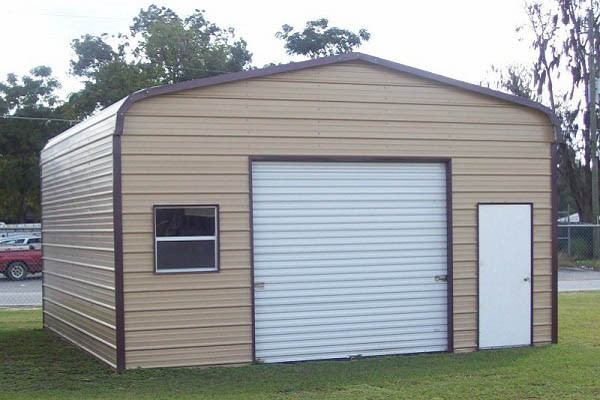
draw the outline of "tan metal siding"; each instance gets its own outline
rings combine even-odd
[[[459,147],[454,139],[438,140],[429,142],[413,138],[404,140],[363,138],[350,140],[322,138],[308,138],[250,137],[246,135],[222,137],[182,136],[165,141],[165,136],[128,136],[126,132],[122,140],[123,156],[134,155],[162,155],[166,153],[179,156],[198,155],[246,155],[250,154],[279,155],[284,148],[289,155],[323,154],[324,149],[328,150],[327,154],[334,156],[344,156],[366,154],[378,154],[382,156],[444,157],[451,150],[455,158],[477,158],[482,157],[516,159],[549,159],[550,153],[549,146],[541,147],[540,143],[532,142],[484,141],[480,142],[466,141]]]
[[[193,346],[176,348],[137,350],[131,350],[127,352],[127,368],[146,367],[163,367],[198,366],[239,365],[248,363],[248,355],[252,350],[251,344],[206,343],[206,346]]]
[[[456,351],[474,351],[477,342],[476,283],[476,202],[534,202],[534,316],[534,341],[539,344],[550,342],[551,268],[550,248],[551,228],[550,145],[553,130],[546,116],[533,110],[359,62],[349,62],[156,97],[135,103],[126,115],[122,143],[126,367],[248,363],[252,358],[251,343],[250,254],[248,183],[248,155],[325,155],[417,157],[451,157],[453,174],[454,282],[454,343]],[[222,272],[215,274],[153,275],[152,204],[213,204],[220,204]],[[217,330],[224,337],[210,337]]]
[[[115,285],[113,219],[113,160],[112,137],[115,129],[117,104],[67,131],[51,141],[41,154],[42,212],[44,260],[44,321],[46,327],[116,368]]]
[[[75,297],[73,292],[66,293],[53,289],[46,285],[45,291],[46,297],[65,306],[78,311],[87,315],[91,318],[94,318],[106,324],[113,325],[114,313],[114,306],[91,301],[83,298],[81,296]]]
[[[272,77],[266,77],[239,82],[213,86],[205,88],[201,93],[194,93],[190,96],[216,99],[237,98],[269,100],[288,100],[339,101],[356,101],[364,103],[442,104],[451,105],[500,106],[507,105],[500,100],[455,88],[440,85],[416,86],[415,77],[410,86],[410,91],[405,90],[405,85],[388,84],[384,85],[361,84],[360,86],[348,83],[305,82],[301,85],[290,86],[288,80],[277,80]],[[180,96],[188,96],[185,92]],[[244,92],[240,97],[240,90]],[[425,85],[425,81],[421,83]]]
[[[492,141],[505,140],[524,142],[546,140],[548,133],[546,125],[515,125],[508,133],[502,125],[484,124],[433,124],[429,122],[402,122],[388,121],[384,124],[367,120],[342,120],[283,118],[274,119],[257,117],[229,119],[201,116],[188,119],[180,119],[177,124],[177,136],[215,136],[215,129],[219,132],[216,136],[238,136],[297,138],[308,138],[312,137],[325,138],[359,139],[367,137],[373,139],[413,139],[417,137],[423,141],[436,141],[450,138],[465,140]],[[168,116],[155,115],[148,119],[145,115],[127,115],[127,135],[164,135],[172,130],[172,118]],[[295,126],[293,130],[288,129],[291,123]]]
[[[199,109],[203,109],[207,116],[225,118],[271,118],[273,108],[277,108],[280,118],[298,118],[338,119],[343,114],[345,120],[399,121],[447,123],[505,123],[529,125],[544,124],[548,117],[524,107],[520,109],[502,106],[488,106],[484,107],[463,105],[459,106],[421,104],[385,103],[354,103],[343,101],[335,102],[241,99],[207,99],[189,96],[165,95],[145,100],[143,109],[134,105],[130,111],[131,115],[142,116],[155,116],[194,117]],[[171,99],[178,103],[178,107],[164,108],[164,102]]]
[[[289,73],[284,73],[265,77],[261,79],[272,81],[297,82],[324,83],[346,83],[358,85],[373,84],[380,86],[390,86],[390,85],[414,87],[431,87],[442,86],[438,83],[419,78],[404,72],[391,71],[380,67],[358,61],[351,61],[326,66],[301,70]]]

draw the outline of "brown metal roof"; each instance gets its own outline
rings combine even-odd
[[[358,60],[433,81],[484,95],[493,97],[537,110],[547,115],[554,128],[556,141],[561,141],[561,125],[560,121],[553,111],[542,104],[520,97],[443,76],[380,58],[360,53],[347,53],[345,54],[292,63],[247,71],[243,71],[187,81],[144,89],[137,91],[125,98],[118,111],[115,134],[120,136],[123,131],[124,116],[133,103],[149,97],[191,89],[255,78],[262,77],[279,73],[295,71],[313,67]]]

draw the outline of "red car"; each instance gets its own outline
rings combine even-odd
[[[26,278],[28,273],[37,273],[42,272],[43,266],[41,250],[31,249],[25,249],[21,250],[12,250],[0,251],[0,273],[3,273],[9,280],[22,280]]]

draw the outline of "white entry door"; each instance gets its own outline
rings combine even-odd
[[[255,327],[255,356],[264,363],[448,350],[447,250],[446,167],[441,163],[276,162],[252,163]]]
[[[532,206],[528,204],[480,204],[478,209],[479,277],[479,348],[507,347],[527,345],[531,344],[532,232]]]

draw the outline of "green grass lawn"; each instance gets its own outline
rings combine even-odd
[[[72,398],[156,398],[315,399],[380,399],[397,398],[408,399],[585,399],[600,398],[600,292],[564,294],[559,295],[560,345],[460,354],[439,354],[374,358],[351,361],[308,362],[285,365],[259,365],[236,368],[130,370],[122,374],[115,374],[91,357],[41,329],[41,310],[0,311],[0,398],[14,399],[47,398],[65,399]]]

